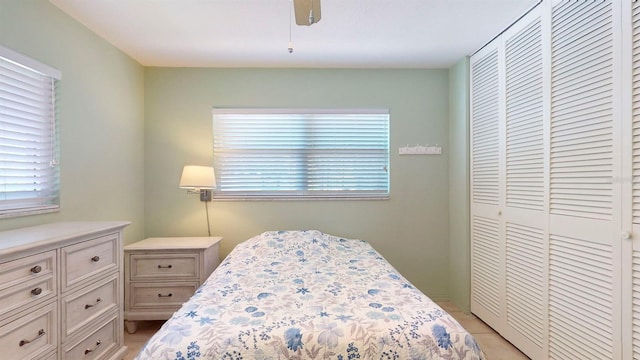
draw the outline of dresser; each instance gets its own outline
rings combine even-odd
[[[135,333],[137,326],[137,321],[148,320],[168,320],[174,312],[195,293],[197,289],[208,277],[218,265],[220,261],[219,248],[221,237],[157,237],[147,239],[128,245],[124,248],[125,260],[125,309],[124,316],[126,328],[129,333]]]
[[[130,222],[61,222],[0,232],[0,348],[3,354],[0,358],[23,359],[114,360],[123,358],[127,349],[124,345],[122,324],[123,312],[123,291],[122,230]]]

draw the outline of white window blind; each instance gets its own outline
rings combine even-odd
[[[217,181],[217,187],[213,196],[218,199],[275,198],[289,199],[298,198],[387,198],[389,194],[389,110],[383,110],[247,109],[217,109],[213,110],[214,128],[214,165]]]
[[[56,108],[56,83],[61,77],[59,71],[0,46],[0,217],[14,216],[53,211],[59,208],[59,171],[57,161]]]

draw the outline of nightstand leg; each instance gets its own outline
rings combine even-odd
[[[137,322],[135,321],[131,321],[125,320],[125,326],[128,333],[131,334],[135,333],[137,330]]]

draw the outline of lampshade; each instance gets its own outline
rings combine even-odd
[[[216,181],[213,167],[201,166],[188,165],[184,167],[180,182],[180,188],[189,189],[212,189],[216,188]]]

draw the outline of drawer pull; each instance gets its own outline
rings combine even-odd
[[[43,330],[45,329],[40,329],[37,336],[30,340],[24,339],[19,342],[19,346],[21,347],[34,341],[45,335],[47,333]]]
[[[102,302],[102,299],[100,298],[98,298],[95,303],[96,304],[86,304],[84,308],[85,308],[85,310],[95,306]]]
[[[41,294],[42,293],[42,289],[43,288],[37,287],[31,290],[31,294],[36,295],[36,296]]]
[[[170,264],[168,265],[158,265],[157,267],[160,269],[171,269],[172,267],[172,265]]]
[[[92,349],[86,349],[84,352],[85,355],[89,354],[97,350],[98,347],[102,344],[100,339],[96,343],[95,347]]]
[[[33,273],[36,274],[41,272],[42,271],[42,267],[38,265],[37,265],[33,267],[29,270]]]
[[[99,256],[93,256],[91,259],[91,261],[96,262],[97,262],[101,259],[100,258]]]
[[[160,293],[158,293],[158,297],[163,298],[167,298],[172,297],[172,293],[168,293],[167,295],[164,295]]]

